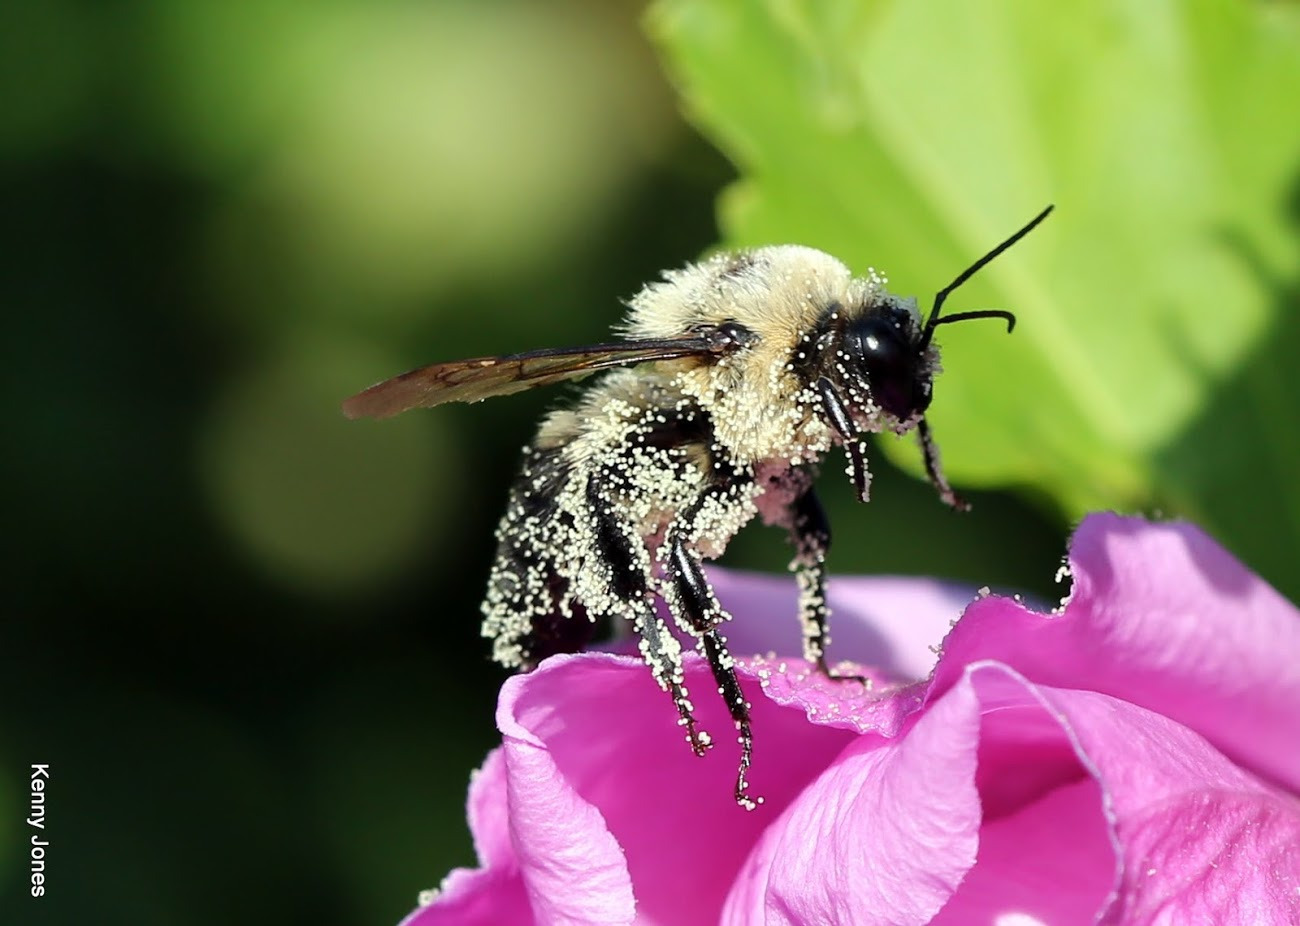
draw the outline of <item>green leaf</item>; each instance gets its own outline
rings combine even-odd
[[[1050,495],[1071,516],[1092,508],[1162,504],[1192,513],[1211,511],[1223,472],[1249,479],[1247,461],[1263,455],[1279,463],[1300,447],[1297,375],[1287,364],[1243,384],[1286,303],[1295,299],[1296,228],[1287,224],[1284,199],[1300,168],[1300,13],[1295,5],[1217,0],[1046,4],[1023,0],[817,0],[660,0],[648,18],[692,119],[741,170],[720,206],[726,247],[797,241],[835,253],[860,272],[873,266],[888,274],[893,289],[923,301],[1048,203],[1059,207],[1049,221],[983,271],[948,302],[950,311],[996,306],[1015,310],[1020,322],[1010,338],[995,321],[943,328],[944,367],[930,414],[950,477],[959,484],[1020,485]],[[1207,455],[1205,418],[1228,387],[1237,389],[1228,408],[1268,427],[1238,431]],[[1272,517],[1300,538],[1300,488],[1295,477],[1276,480]]]

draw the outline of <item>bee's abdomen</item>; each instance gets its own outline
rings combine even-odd
[[[578,529],[573,513],[564,509],[560,500],[575,476],[572,465],[565,460],[562,447],[539,449],[535,447],[526,450],[523,468],[512,487],[506,512],[497,530],[498,547],[483,608],[483,635],[494,638],[494,659],[509,667],[531,667],[550,654],[580,651],[593,638],[596,628],[583,607],[572,604],[568,579],[561,575],[558,552],[566,539],[575,535]]]

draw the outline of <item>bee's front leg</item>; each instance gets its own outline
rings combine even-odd
[[[971,506],[952,489],[942,471],[937,445],[926,420],[923,416],[918,422],[918,434],[928,479],[939,493],[942,502],[959,511],[968,511]]]
[[[829,422],[841,441],[850,462],[850,471],[858,501],[865,503],[869,501],[870,475],[866,460],[863,438],[854,425],[839,391],[828,378],[823,376],[818,379],[816,386]]]

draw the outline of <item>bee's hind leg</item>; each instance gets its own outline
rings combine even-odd
[[[696,755],[703,756],[711,744],[707,733],[698,730],[688,692],[685,686],[680,643],[654,609],[646,570],[637,562],[632,539],[628,537],[602,497],[600,477],[593,477],[587,485],[587,500],[595,518],[599,548],[608,566],[612,591],[633,610],[631,620],[640,638],[639,650],[659,686],[670,694],[678,712],[681,726],[685,727],[687,741]]]
[[[803,659],[815,664],[820,672],[830,678],[868,683],[864,676],[833,672],[827,663],[826,650],[829,645],[828,624],[829,611],[826,602],[826,557],[831,543],[831,532],[828,518],[813,488],[809,487],[792,503],[790,511],[790,530],[796,553],[791,565],[795,573],[799,591],[799,617],[803,633]]]
[[[681,725],[685,727],[687,740],[696,755],[703,756],[712,743],[707,732],[699,731],[685,684],[681,656],[681,645],[647,602],[646,607],[639,609],[634,624],[641,640],[640,651],[661,688],[669,692],[678,711]]]
[[[741,752],[734,795],[738,804],[750,811],[763,800],[749,796],[747,775],[752,763],[753,738],[747,701],[736,674],[734,660],[718,630],[724,614],[704,576],[698,557],[687,549],[679,524],[668,541],[667,569],[672,592],[670,604],[680,617],[684,618],[700,642],[719,690],[737,727]]]

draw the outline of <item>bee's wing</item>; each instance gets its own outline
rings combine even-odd
[[[348,418],[386,418],[412,408],[433,406],[456,401],[468,403],[582,376],[604,369],[648,362],[727,353],[739,346],[735,341],[709,333],[675,339],[647,340],[596,345],[572,349],[542,350],[506,356],[480,358],[436,364],[410,371],[374,385],[345,401],[341,409]]]

